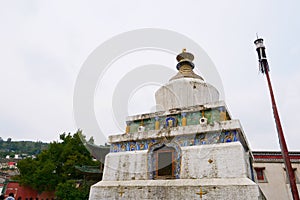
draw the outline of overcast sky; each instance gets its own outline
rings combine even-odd
[[[73,95],[76,79],[82,65],[92,51],[104,42],[114,36],[130,30],[145,28],[158,28],[172,30],[187,36],[199,44],[207,53],[214,63],[222,79],[225,95],[224,99],[233,117],[240,120],[251,147],[255,150],[279,150],[277,135],[265,77],[258,72],[257,56],[253,42],[257,34],[264,38],[271,71],[271,77],[286,138],[290,150],[299,150],[300,134],[298,128],[300,121],[300,93],[299,89],[300,83],[300,22],[299,1],[279,1],[150,1],[55,1],[48,1],[0,1],[0,87],[1,91],[0,116],[0,137],[6,140],[9,136],[14,140],[33,140],[50,141],[57,140],[60,133],[67,132],[75,132],[77,128],[73,116]],[[128,104],[129,113],[149,112],[148,104],[135,104],[134,99],[154,96],[155,88],[148,88],[141,93],[137,92]],[[132,68],[131,62],[139,66],[139,56],[133,54],[124,59],[125,67]],[[160,55],[153,55],[158,65],[174,57],[165,54]],[[112,124],[104,122],[109,130],[114,134],[117,129]],[[95,94],[96,102],[95,109],[97,116],[101,115],[97,111],[101,103]],[[172,59],[171,63],[177,64]]]

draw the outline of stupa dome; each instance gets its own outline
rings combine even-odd
[[[208,83],[206,83],[202,77],[196,74],[193,70],[195,66],[193,62],[194,58],[193,54],[188,52],[184,49],[176,58],[178,62],[176,66],[178,72],[175,76],[171,78],[169,82],[157,90],[155,94],[157,109],[158,111],[163,110],[167,110],[176,108],[180,108],[211,103],[219,101],[219,93],[217,89],[213,86]]]

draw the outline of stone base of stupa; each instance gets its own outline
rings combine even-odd
[[[176,199],[180,200],[185,199],[192,200],[201,199],[206,200],[210,199],[235,200],[261,200],[265,199],[257,184],[247,178],[231,179],[188,179],[166,180],[146,180],[124,181],[102,181],[92,186],[89,200],[108,200],[129,199],[133,200],[140,199],[147,200],[158,199],[156,200],[167,199],[172,200]]]
[[[172,200],[177,199],[179,200],[186,199],[190,200],[199,199],[246,200],[261,200],[265,199],[261,192],[257,183],[251,180],[251,170],[249,160],[249,154],[244,151],[243,145],[239,142],[232,142],[228,143],[181,147],[181,153],[180,178],[175,179],[157,179],[149,178],[148,168],[151,163],[146,161],[149,154],[148,150],[130,151],[113,153],[109,153],[106,157],[104,175],[103,180],[92,186],[89,200],[143,199],[168,199]]]

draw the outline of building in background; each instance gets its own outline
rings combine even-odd
[[[50,200],[54,200],[55,198],[55,192],[47,192],[37,193],[39,192],[29,187],[23,186],[22,186],[16,181],[8,181],[4,183],[3,192],[4,196],[7,197],[11,193],[13,193],[16,200],[46,200],[46,199]]]
[[[284,164],[281,152],[263,151],[253,151],[254,161],[254,168],[257,179],[258,184],[259,184],[262,191],[267,199],[274,200],[287,200],[292,199],[291,191]],[[291,160],[292,166],[295,174],[298,190],[300,189],[300,184],[299,180],[300,174],[300,152],[291,152],[289,153]]]

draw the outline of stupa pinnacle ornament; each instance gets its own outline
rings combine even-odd
[[[176,58],[178,62],[178,63],[176,66],[177,70],[179,71],[175,76],[170,79],[173,80],[181,78],[195,78],[199,79],[204,80],[202,77],[196,74],[195,74],[193,70],[195,66],[193,62],[194,58],[194,55],[188,52],[187,53],[185,47],[182,51]]]
[[[181,51],[183,52],[178,55],[177,56],[176,58],[179,63],[178,63],[176,67],[177,67],[178,70],[180,70],[180,68],[186,61],[192,68],[192,69],[194,68],[194,64],[191,62],[195,59],[194,58],[193,54],[192,54],[188,52],[187,53],[185,48]]]

